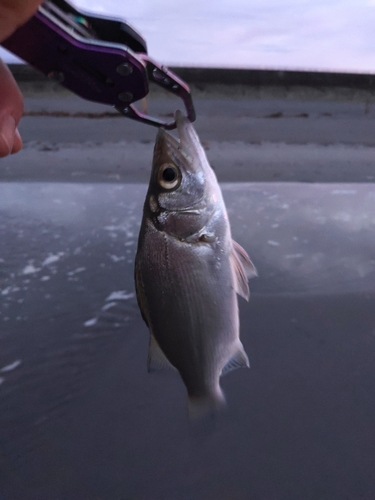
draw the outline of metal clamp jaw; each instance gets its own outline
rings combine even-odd
[[[7,39],[2,42],[3,46],[51,78],[55,79],[64,86],[81,97],[93,101],[111,105],[125,116],[150,125],[172,129],[176,127],[175,122],[167,122],[140,112],[131,104],[148,95],[150,81],[181,98],[184,103],[189,121],[195,121],[195,112],[189,87],[171,71],[149,58],[145,41],[129,24],[119,19],[113,19],[81,12],[64,0],[45,1],[33,17],[25,24],[18,29]]]

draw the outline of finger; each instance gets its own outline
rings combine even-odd
[[[12,153],[19,151],[22,147],[22,142],[17,127],[23,112],[23,97],[12,74],[4,63],[0,59],[0,158]]]
[[[13,31],[28,20],[37,9],[41,2],[41,0],[0,0],[0,41],[11,35]]]

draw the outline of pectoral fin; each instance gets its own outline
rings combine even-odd
[[[150,338],[148,356],[148,372],[158,371],[164,369],[171,369],[175,370],[176,369],[169,361],[161,349],[158,343],[153,335],[151,333]]]
[[[227,363],[222,370],[221,375],[224,375],[238,368],[249,368],[250,366],[249,360],[247,355],[243,347],[242,343],[241,342],[239,347],[235,353]]]
[[[234,272],[235,280],[234,288],[237,293],[247,300],[249,300],[250,295],[248,283],[248,279],[258,276],[257,271],[254,265],[245,250],[236,242],[232,239],[233,247],[231,257],[231,261]]]

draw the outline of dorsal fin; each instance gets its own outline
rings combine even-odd
[[[246,368],[244,367],[250,368],[250,365],[248,357],[241,342],[236,352],[235,353],[227,363],[222,370],[221,374],[222,376],[238,368]]]
[[[233,248],[232,246],[231,261],[233,267],[235,278],[235,291],[244,298],[248,301],[250,294],[248,284],[248,279],[258,276],[257,271],[254,265],[246,252],[236,241],[232,240]]]
[[[150,338],[148,356],[148,372],[150,372],[165,369],[171,369],[176,370],[176,368],[172,365],[163,352],[160,347],[154,336],[151,333]]]

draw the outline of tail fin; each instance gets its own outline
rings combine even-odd
[[[217,391],[213,393],[210,393],[204,396],[195,397],[193,396],[189,396],[188,401],[188,412],[190,419],[194,420],[199,419],[206,417],[215,413],[221,409],[226,406],[226,400],[223,392],[219,386]]]

